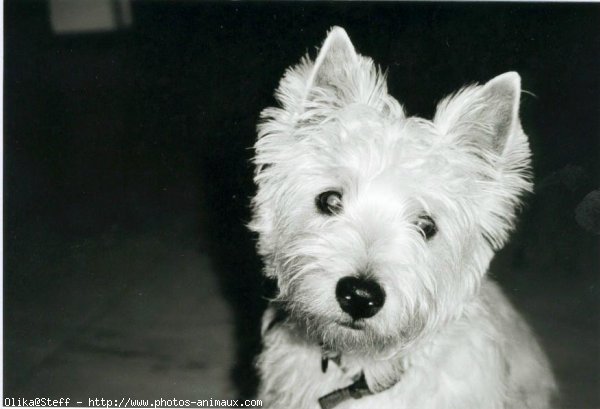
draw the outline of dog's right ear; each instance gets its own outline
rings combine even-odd
[[[350,71],[358,62],[358,56],[348,35],[343,28],[336,26],[332,28],[322,46],[316,59],[311,73],[308,78],[304,96],[304,101],[313,99],[320,89],[329,88],[337,89],[346,85],[350,75]]]

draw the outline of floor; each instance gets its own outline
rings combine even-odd
[[[8,328],[18,328],[19,333],[7,338],[7,370],[14,370],[18,375],[12,385],[18,396],[39,396],[65,397],[86,402],[89,397],[119,399],[123,397],[153,399],[174,397],[184,399],[213,398],[227,399],[235,396],[228,377],[233,360],[232,314],[217,288],[210,261],[187,232],[180,232],[166,239],[160,231],[153,236],[123,237],[116,231],[99,240],[74,242],[67,246],[68,254],[58,255],[45,269],[61,268],[71,279],[60,282],[63,286],[50,290],[47,298],[24,301],[10,314],[19,324]]]

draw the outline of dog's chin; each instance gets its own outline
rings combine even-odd
[[[376,326],[368,320],[353,320],[347,317],[338,319],[320,319],[316,317],[312,317],[307,320],[304,316],[305,331],[314,342],[323,345],[328,349],[343,352],[355,352],[370,353],[383,351],[394,345],[399,341],[392,336],[387,336],[378,332]]]
[[[322,341],[328,348],[342,352],[349,352],[374,353],[383,351],[394,345],[396,341],[389,337],[384,336],[376,332],[373,327],[363,321],[353,321],[337,323],[331,326],[330,330],[325,332],[322,337]]]
[[[309,335],[312,342],[322,345],[327,349],[345,353],[357,353],[375,356],[383,354],[395,353],[412,348],[417,343],[427,334],[423,326],[424,321],[416,319],[403,325],[398,325],[401,329],[390,333],[375,318],[354,320],[347,316],[324,317],[304,315],[303,319],[304,325],[304,333]]]

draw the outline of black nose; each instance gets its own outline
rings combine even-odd
[[[336,287],[336,297],[340,307],[354,319],[367,318],[374,316],[380,310],[384,303],[385,299],[385,293],[382,287],[378,283],[373,280],[362,278],[348,276],[339,280]]]

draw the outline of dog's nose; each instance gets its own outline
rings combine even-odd
[[[374,316],[382,307],[385,301],[385,293],[382,287],[375,281],[370,279],[348,276],[339,280],[336,286],[336,297],[340,307],[354,319],[367,318]]]

